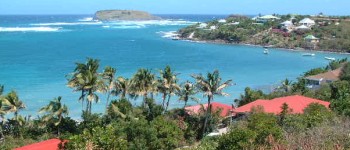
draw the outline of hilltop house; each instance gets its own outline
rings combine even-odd
[[[314,26],[315,25],[315,21],[309,18],[305,18],[300,21],[299,22],[300,25],[304,25],[308,27]]]
[[[341,74],[342,67],[340,67],[340,68],[323,73],[315,75],[305,77],[304,79],[306,79],[309,88],[318,88],[321,84],[326,83],[328,83],[333,82],[339,80],[340,72]]]
[[[265,22],[278,20],[281,18],[271,15],[267,15],[259,17],[255,17],[252,19],[259,23],[265,23]]]
[[[316,38],[316,37],[312,35],[309,35],[307,36],[303,39],[307,42],[312,43],[318,43],[319,42],[319,38]]]
[[[311,30],[308,26],[304,25],[301,25],[295,28],[297,30]]]
[[[311,98],[298,95],[293,95],[295,96],[289,96],[277,98],[270,100],[262,100],[264,99],[257,100],[242,106],[235,109],[233,109],[233,113],[237,116],[246,115],[244,114],[250,113],[252,109],[256,108],[257,109],[261,108],[263,112],[270,113],[274,113],[272,114],[278,115],[282,112],[282,106],[285,102],[288,106],[290,114],[302,114],[305,108],[312,103],[317,103],[323,105],[328,108],[329,108],[330,103],[325,101],[323,101],[316,99]]]
[[[56,150],[60,149],[60,145],[62,145],[62,146],[67,142],[69,141],[65,140],[61,141],[60,139],[50,139],[48,140],[32,144],[17,148],[14,149],[17,150]]]
[[[279,24],[282,25],[282,29],[284,29],[288,30],[288,32],[292,31],[294,26],[295,25],[291,22],[293,21],[285,21]]]
[[[224,19],[221,19],[217,21],[220,23],[224,23],[228,22]]]
[[[202,29],[207,27],[209,25],[206,23],[200,23],[197,28],[198,28]]]
[[[226,117],[231,116],[231,114],[232,106],[216,102],[212,102],[211,104],[211,108],[212,112],[221,111],[220,114],[221,117]],[[197,114],[204,113],[204,109],[205,110],[208,108],[208,104],[204,104],[202,105],[197,105],[185,107],[185,110],[190,114]]]

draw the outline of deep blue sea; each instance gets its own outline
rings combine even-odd
[[[67,81],[65,76],[73,71],[75,67],[75,62],[85,62],[87,57],[101,59],[101,71],[106,64],[117,68],[117,76],[131,77],[138,68],[150,68],[156,73],[169,64],[179,75],[180,81],[192,80],[190,75],[194,73],[206,73],[215,69],[219,69],[223,80],[232,79],[236,84],[225,91],[232,96],[226,97],[215,97],[215,101],[232,104],[234,99],[238,97],[247,86],[258,89],[269,90],[272,85],[276,85],[286,78],[294,80],[302,73],[312,68],[324,66],[330,62],[323,57],[345,58],[349,55],[325,53],[316,53],[316,57],[302,57],[303,51],[296,52],[279,49],[270,49],[270,55],[263,55],[263,48],[250,46],[198,43],[186,41],[176,41],[169,39],[170,32],[195,23],[226,17],[215,15],[160,15],[166,20],[158,21],[145,21],[100,22],[91,20],[92,15],[59,15],[45,16],[0,16],[0,84],[4,84],[7,92],[15,89],[27,107],[21,114],[31,114],[35,116],[39,108],[45,105],[55,97],[62,96],[64,102],[70,107],[70,116],[79,118],[81,111],[81,105],[78,101],[79,93],[75,93],[66,86]],[[93,112],[104,112],[105,97],[101,95],[101,102],[93,105]],[[173,97],[170,107],[179,107],[184,105]],[[132,103],[139,104],[141,100],[136,100]],[[206,99],[199,96],[205,104]]]

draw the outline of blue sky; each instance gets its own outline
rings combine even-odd
[[[96,10],[111,9],[125,9],[142,10],[150,12],[154,14],[256,14],[260,13],[265,14],[275,13],[284,14],[288,13],[301,14],[315,14],[321,12],[332,15],[350,15],[350,0],[0,0],[0,14],[93,14]]]

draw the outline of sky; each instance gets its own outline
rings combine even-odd
[[[0,14],[70,14],[94,14],[97,10],[112,9],[121,9],[140,10],[147,11],[153,14],[244,14],[248,15],[259,14],[270,14],[274,13],[281,14],[286,14],[290,13],[295,14],[317,14],[321,12],[330,15],[350,15],[350,0],[0,0]]]

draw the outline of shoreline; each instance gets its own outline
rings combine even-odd
[[[176,37],[172,39],[174,39],[183,41],[187,41],[191,42],[200,43],[219,44],[226,45],[237,45],[246,46],[259,47],[263,48],[266,46],[260,45],[251,44],[245,43],[229,43],[222,40],[198,40],[186,38]],[[302,52],[313,52],[324,53],[335,54],[350,55],[350,53],[344,52],[336,52],[328,50],[310,50],[301,48],[299,49],[294,49],[279,47],[268,47],[270,48],[287,51]]]

